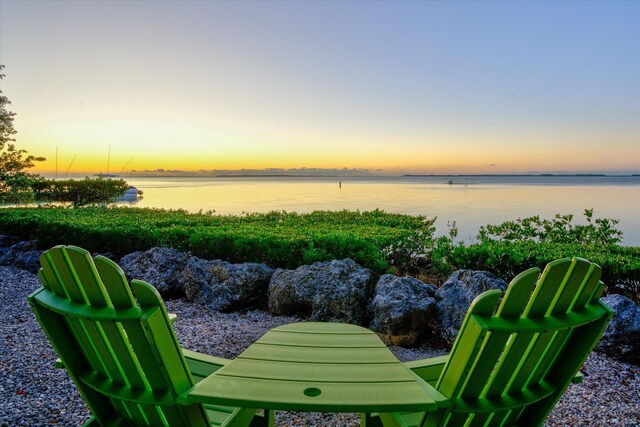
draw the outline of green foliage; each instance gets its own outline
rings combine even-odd
[[[28,155],[26,150],[16,148],[14,136],[17,132],[13,125],[15,113],[8,111],[6,107],[11,103],[0,89],[0,203],[25,203],[33,200],[33,193],[31,190],[31,183],[39,178],[38,176],[27,172],[28,169],[34,166],[34,162],[44,161],[44,157],[39,157]],[[0,81],[5,76],[1,72],[4,68],[4,65],[0,65]]]
[[[380,273],[388,271],[389,266],[379,249],[394,241],[409,237],[422,223],[422,219],[410,216],[390,214],[379,211],[365,212],[327,212],[321,211],[305,214],[278,212],[237,216],[225,216],[206,214],[190,214],[186,212],[131,208],[102,208],[88,207],[80,209],[42,208],[16,208],[0,210],[0,232],[13,234],[23,238],[37,238],[46,246],[61,244],[75,244],[96,252],[111,252],[119,255],[156,246],[170,246],[209,259],[219,258],[232,262],[265,262],[273,267],[294,268],[305,263],[325,260],[349,258]]]
[[[510,280],[523,270],[533,267],[543,268],[547,263],[556,259],[575,256],[584,258],[601,266],[603,270],[603,275],[602,279],[606,286],[607,293],[620,293],[640,303],[640,248],[615,246],[607,248],[596,248],[573,243],[538,243],[530,241],[519,242],[499,241],[495,241],[467,246],[455,246],[448,256],[448,263],[456,268],[487,270],[506,280]]]
[[[554,218],[550,220],[536,216],[505,222],[499,225],[489,225],[481,227],[477,238],[482,242],[495,241],[526,242],[551,243],[560,244],[571,242],[578,244],[592,246],[610,246],[618,244],[621,240],[622,232],[614,228],[620,221],[606,218],[599,218],[593,219],[593,209],[585,209],[584,213],[587,223],[586,225],[572,224],[573,215],[564,215],[556,214]]]
[[[69,202],[75,207],[83,206],[91,204],[107,203],[112,202],[123,195],[129,186],[124,180],[120,179],[116,180],[103,178],[101,175],[95,178],[86,178],[82,180],[39,180],[31,184],[37,201],[50,201]]]
[[[87,207],[79,209],[51,208],[0,208],[0,233],[12,234],[27,239],[37,238],[46,246],[61,244],[74,244],[96,252],[110,252],[121,255],[155,246],[173,247],[207,259],[222,259],[232,262],[264,262],[273,267],[292,268],[318,261],[349,258],[379,273],[412,274],[430,283],[442,284],[456,268],[487,270],[508,281],[524,270],[534,266],[540,267],[557,258],[579,256],[599,264],[603,269],[603,279],[609,293],[620,293],[640,302],[640,248],[619,246],[611,243],[621,236],[613,220],[593,219],[591,209],[585,226],[571,224],[567,216],[557,216],[555,220],[525,219],[494,226],[486,226],[485,231],[474,244],[453,243],[457,233],[455,223],[449,224],[449,236],[435,237],[435,219],[385,213],[381,211],[361,212],[344,211],[334,212],[319,211],[308,214],[277,212],[231,216],[135,208],[109,208]],[[515,230],[523,224],[552,224],[546,235],[536,226],[524,227],[522,232]]]
[[[582,257],[600,265],[603,270],[603,279],[608,293],[620,293],[640,303],[640,248],[618,246],[623,233],[614,227],[619,221],[605,218],[593,218],[593,209],[588,209],[583,212],[587,223],[583,225],[572,224],[572,215],[556,215],[552,220],[542,219],[537,216],[481,227],[477,237],[479,242],[468,246],[439,243],[434,251],[436,260],[444,271],[448,265],[450,270],[461,269],[480,269],[490,271],[506,280],[510,280],[523,270],[533,267],[543,268],[548,262],[565,257]]]
[[[410,272],[416,271],[423,267],[424,257],[432,251],[434,242],[435,224],[436,219],[421,218],[421,222],[411,235],[407,236],[403,236],[393,241],[389,244],[382,248],[382,252],[390,265],[401,271]]]

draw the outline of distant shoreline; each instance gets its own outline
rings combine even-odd
[[[435,174],[406,174],[401,176],[410,177],[631,177],[640,176],[640,174],[630,174],[624,175],[618,174],[614,175],[606,174],[550,174],[544,173],[546,174],[449,174],[445,175]]]

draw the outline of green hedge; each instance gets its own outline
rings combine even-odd
[[[608,293],[620,293],[640,302],[640,248],[615,246],[606,248],[597,248],[573,244],[551,244],[527,242],[488,242],[466,246],[456,246],[446,254],[448,263],[456,268],[475,269],[487,270],[508,281],[524,270],[533,267],[543,268],[547,263],[560,258],[571,257],[581,257],[596,263],[602,267],[603,273],[602,279],[605,283]]]
[[[579,256],[597,263],[603,268],[603,279],[609,293],[621,293],[640,303],[640,247],[621,247],[614,243],[619,236],[609,220],[596,220],[585,226],[575,226],[567,216],[559,216],[550,222],[535,217],[480,229],[479,242],[469,245],[453,244],[450,237],[434,237],[434,219],[385,213],[381,211],[361,212],[344,211],[303,214],[279,212],[230,216],[135,208],[106,208],[90,207],[78,209],[41,207],[0,209],[0,233],[11,234],[26,239],[38,239],[45,247],[60,244],[74,244],[95,252],[111,252],[118,256],[156,246],[172,247],[208,259],[222,259],[232,262],[264,262],[273,267],[292,268],[318,261],[349,258],[379,273],[393,271],[398,274],[411,274],[440,285],[456,268],[487,270],[508,281],[522,271],[535,266],[540,267],[557,258]],[[415,254],[426,254],[416,261]]]
[[[602,279],[606,286],[607,293],[620,293],[640,303],[640,248],[619,246],[623,233],[617,229],[618,220],[605,218],[595,218],[593,209],[585,209],[583,215],[585,220],[583,224],[573,224],[574,216],[557,214],[552,219],[546,219],[536,216],[509,221],[496,225],[481,226],[478,236],[479,242],[466,247],[442,246],[444,257],[448,257],[448,262],[458,268],[484,268],[503,278],[511,278],[527,268],[536,267],[544,267],[548,262],[565,257],[581,257],[601,265],[603,272]]]
[[[157,246],[173,247],[209,259],[223,259],[232,262],[264,262],[274,267],[290,268],[311,262],[349,257],[377,272],[388,271],[388,265],[379,249],[394,241],[408,237],[422,224],[422,218],[374,211],[368,212],[316,212],[309,214],[277,212],[236,216],[226,216],[137,208],[94,208],[70,209],[41,207],[0,209],[0,232],[16,235],[26,239],[37,238],[43,245],[74,244],[95,252],[110,252],[120,255]]]

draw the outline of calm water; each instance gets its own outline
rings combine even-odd
[[[439,217],[436,225],[439,234],[447,233],[447,221],[455,221],[459,230],[459,239],[470,242],[476,234],[479,226],[534,215],[550,218],[556,213],[571,213],[575,215],[574,223],[584,223],[582,213],[585,208],[594,208],[596,217],[616,218],[620,220],[619,228],[624,232],[624,245],[640,246],[640,177],[467,177],[368,177],[364,178],[344,177],[191,177],[187,178],[125,177],[129,183],[144,191],[144,197],[135,206],[186,210],[194,212],[212,210],[220,214],[240,214],[244,212],[266,212],[274,210],[309,212],[316,210],[372,210],[378,208],[388,212]]]

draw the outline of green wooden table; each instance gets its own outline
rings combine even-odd
[[[400,363],[373,331],[354,325],[334,323],[296,323],[278,327],[269,331],[231,362],[207,378],[196,384],[183,398],[190,403],[216,404],[273,410],[316,412],[356,412],[361,413],[411,411],[434,411],[449,404],[447,398],[428,385]]]

